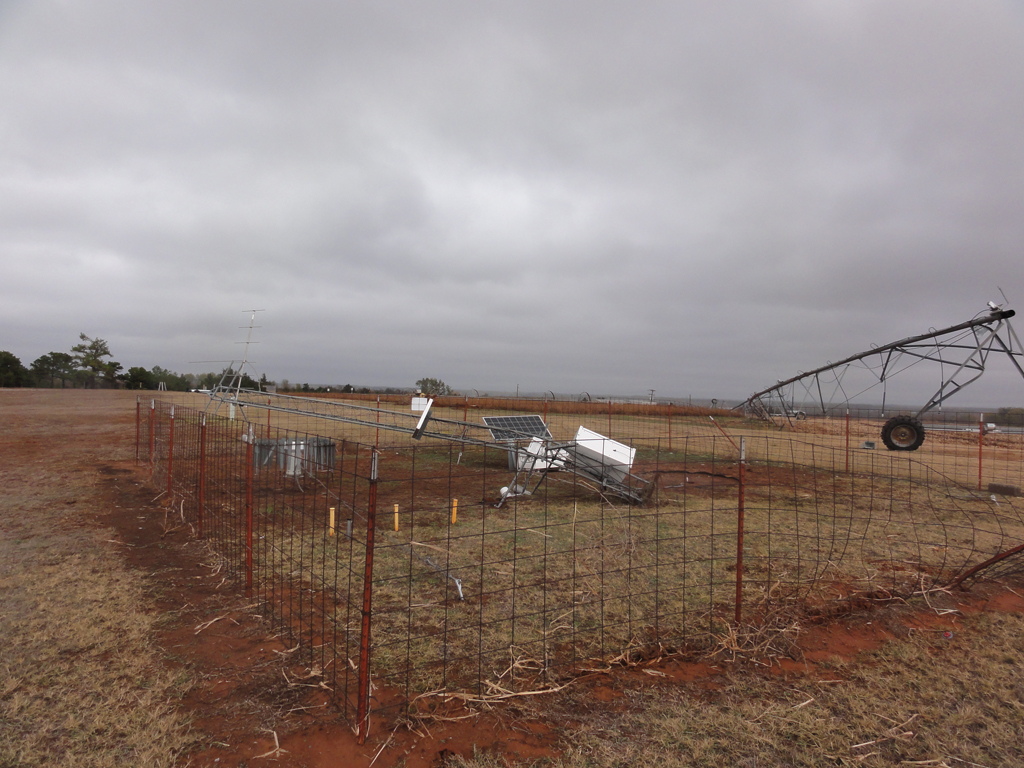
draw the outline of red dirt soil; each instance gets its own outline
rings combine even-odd
[[[269,636],[267,626],[232,583],[219,572],[204,545],[163,506],[159,491],[149,486],[146,468],[134,462],[135,398],[127,393],[93,393],[23,390],[16,396],[0,395],[5,435],[1,443],[7,483],[76,482],[68,466],[78,466],[86,476],[96,513],[80,520],[82,528],[101,526],[115,530],[109,557],[144,573],[152,587],[152,610],[162,615],[155,639],[170,665],[190,670],[197,680],[181,704],[191,716],[200,747],[179,759],[180,766],[235,766],[269,764],[280,766],[343,766],[385,768],[400,761],[411,768],[443,765],[449,756],[493,750],[515,761],[557,756],[562,734],[536,717],[537,710],[523,711],[511,704],[477,712],[466,710],[448,713],[459,720],[420,722],[415,728],[378,719],[363,746],[306,669],[290,662],[290,649],[282,638]],[[786,676],[835,677],[819,663],[832,658],[847,659],[913,632],[949,632],[954,643],[961,615],[975,611],[1024,611],[1024,599],[1011,589],[979,584],[972,591],[940,596],[959,611],[940,615],[934,610],[890,606],[810,626],[799,635],[792,657],[737,661],[666,658],[586,676],[572,683],[575,698],[616,707],[626,706],[625,692],[639,687],[684,686],[699,698],[701,692],[724,685],[738,667]],[[61,437],[75,432],[90,436],[89,451]],[[10,537],[17,523],[0,519],[0,537]],[[561,710],[561,723],[589,717]],[[558,694],[551,694],[550,706],[559,707]],[[90,430],[101,421],[108,427],[118,429]],[[111,417],[111,400],[116,400],[116,415]],[[63,408],[49,408],[59,398]],[[545,707],[538,698],[531,706]]]

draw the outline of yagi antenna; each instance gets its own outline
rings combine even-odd
[[[262,326],[255,326],[256,313],[259,312],[266,311],[261,309],[246,310],[251,313],[250,322],[248,326],[240,326],[241,329],[248,329],[247,337],[245,342],[235,342],[237,343],[245,343],[245,348],[241,365],[243,369],[248,362],[248,348],[251,343],[259,343],[251,340],[253,329],[261,327]]]
[[[245,310],[250,314],[250,323],[246,326],[240,326],[239,328],[247,330],[247,336],[245,341],[235,343],[245,345],[242,360],[237,370],[234,370],[234,360],[222,375],[221,381],[217,388],[219,390],[233,391],[236,398],[243,388],[242,383],[245,370],[247,366],[255,373],[248,358],[249,344],[259,343],[252,341],[253,330],[262,326],[255,326],[256,313],[266,311],[262,309]]]

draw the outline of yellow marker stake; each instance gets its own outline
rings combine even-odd
[[[451,523],[455,524],[457,520],[457,512],[458,500],[453,498],[452,502]]]
[[[328,531],[330,536],[335,536],[335,508],[330,506],[329,511],[329,529]]]
[[[395,503],[394,508],[394,529],[397,533],[399,530],[399,505]]]

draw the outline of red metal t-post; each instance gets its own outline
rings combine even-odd
[[[246,447],[246,476],[245,499],[246,534],[246,591],[247,597],[252,598],[253,578],[253,442],[253,431],[250,425]]]
[[[172,493],[173,467],[174,435],[174,425],[175,421],[174,414],[174,406],[172,405],[170,409],[169,424],[168,456],[167,463],[167,487],[166,489],[169,503],[173,502]]]
[[[738,494],[737,540],[735,621],[738,626],[742,618],[743,557],[745,517],[745,438],[740,437],[739,483]]]
[[[375,449],[371,455],[371,466],[367,521],[367,532],[365,546],[365,563],[358,686],[357,719],[357,739],[359,744],[363,744],[367,736],[369,725],[371,612],[372,604],[372,580],[377,503],[377,485],[378,453]]]
[[[135,457],[136,463],[137,465],[140,457],[141,418],[141,397],[137,395],[136,420],[136,438]]]
[[[846,412],[845,426],[846,430],[845,441],[846,465],[846,471],[848,474],[850,467],[850,413],[849,408]]]
[[[983,463],[982,459],[983,449],[983,440],[985,431],[984,422],[984,415],[983,413],[979,415],[979,445],[978,468],[978,490],[981,491],[982,487],[982,473]]]
[[[197,515],[198,537],[203,538],[203,527],[205,495],[206,435],[206,419],[205,414],[202,414],[200,424],[200,439],[199,456],[198,479],[198,496]]]

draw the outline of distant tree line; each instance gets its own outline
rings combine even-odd
[[[410,388],[395,388],[389,387],[383,388],[355,387],[350,384],[339,386],[321,386],[311,387],[308,383],[296,384],[290,383],[288,379],[282,379],[281,384],[276,387],[276,392],[309,393],[321,393],[336,392],[346,394],[371,394],[406,395],[410,394]],[[416,386],[411,390],[430,396],[448,396],[457,394],[453,389],[440,379],[430,378],[422,378],[416,381]]]
[[[140,366],[131,367],[125,372],[121,363],[114,361],[107,340],[92,338],[82,332],[79,344],[74,345],[69,352],[52,352],[42,355],[26,367],[19,358],[9,351],[0,351],[0,387],[121,388],[148,390],[188,391],[198,389],[211,389],[223,380],[233,378],[236,373],[229,367],[220,373],[180,374],[156,365],[148,370]],[[251,389],[264,389],[274,382],[268,382],[264,374],[258,382],[243,373],[240,386]]]
[[[1024,427],[1024,408],[1010,407],[999,408],[996,414],[986,414],[986,418],[990,418],[992,422],[1002,426]]]
[[[287,379],[282,379],[280,384],[275,386],[278,393],[325,393],[334,392],[348,394],[354,393],[363,394],[408,394],[410,389],[394,388],[389,387],[385,388],[354,387],[352,384],[324,386],[312,386],[307,383],[292,383]]]
[[[0,387],[28,387],[33,386],[56,387],[82,387],[91,388],[117,386],[122,377],[122,364],[110,359],[112,355],[106,341],[98,338],[92,338],[83,333],[79,337],[80,343],[73,346],[69,352],[51,352],[38,357],[29,368],[25,366],[17,356],[7,351],[0,351]]]
[[[262,374],[258,381],[229,367],[218,373],[180,374],[155,365],[148,370],[140,366],[133,366],[124,371],[122,364],[114,360],[107,341],[80,333],[78,344],[72,346],[69,352],[50,352],[39,357],[27,368],[19,358],[9,351],[0,351],[0,387],[121,388],[140,390],[164,389],[172,391],[210,390],[223,382],[253,390],[275,389],[275,383]],[[355,387],[350,384],[338,386],[312,386],[306,383],[292,385],[284,378],[276,388],[277,392],[308,393],[324,393],[329,392],[396,395],[409,394],[410,388],[383,388]],[[454,390],[440,379],[422,378],[417,381],[414,390],[430,396],[443,396],[455,394]]]

